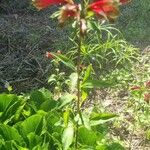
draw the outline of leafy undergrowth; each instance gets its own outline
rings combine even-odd
[[[111,139],[108,135],[108,126],[107,122],[111,121],[117,116],[114,114],[104,112],[100,112],[99,109],[93,108],[92,110],[86,109],[82,112],[82,118],[84,122],[82,126],[82,122],[79,117],[75,112],[74,108],[71,105],[71,101],[75,100],[75,96],[68,93],[66,93],[62,96],[56,101],[51,93],[47,90],[43,88],[39,90],[34,91],[29,94],[23,95],[18,96],[13,94],[0,94],[0,130],[1,136],[0,143],[0,149],[5,150],[16,150],[20,149],[29,150],[29,149],[38,150],[36,149],[43,150],[41,149],[47,150],[51,149],[56,150],[60,149],[66,150],[71,149],[73,150],[75,145],[76,131],[77,130],[75,126],[77,121],[79,121],[78,136],[78,141],[79,149],[84,150],[90,149],[93,150],[97,149],[98,150],[104,149],[109,150],[115,149],[118,150],[124,150],[119,141]]]

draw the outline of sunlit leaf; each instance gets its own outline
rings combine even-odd
[[[63,133],[62,138],[63,150],[68,150],[73,141],[74,133],[74,128],[71,126],[67,126],[69,127],[65,128]]]
[[[79,128],[79,142],[84,145],[89,145],[94,146],[96,143],[97,138],[98,138],[95,132],[86,128],[86,127],[83,126]]]

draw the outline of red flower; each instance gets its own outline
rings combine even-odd
[[[69,3],[73,3],[73,1],[71,0],[33,0],[33,4],[36,8],[41,9],[47,8],[48,7],[52,5],[60,5]]]
[[[114,21],[118,16],[119,15],[119,11],[118,7],[114,1],[115,0],[98,0],[94,2],[95,3],[90,4],[88,9],[93,12],[101,19],[106,19],[110,21]]]
[[[121,0],[117,2],[116,0],[96,0],[91,4],[89,5],[88,9],[96,14],[100,19],[105,19],[106,21],[106,19],[113,22],[118,16],[119,15],[119,11],[118,7],[120,4],[124,4],[128,2],[130,0]]]
[[[150,93],[146,93],[148,94],[144,94],[144,101],[148,103],[150,102]]]
[[[59,23],[62,24],[67,20],[70,19],[74,18],[78,19],[80,15],[79,6],[75,4],[68,4],[62,7],[60,15],[58,19],[59,19]]]
[[[46,57],[52,59],[54,58],[53,54],[50,52],[46,52]]]
[[[149,81],[147,82],[146,83],[146,88],[150,88],[150,81]]]
[[[142,88],[139,86],[135,86],[131,87],[131,90],[140,90]]]

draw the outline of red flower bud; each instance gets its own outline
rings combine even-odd
[[[141,90],[141,87],[139,86],[135,86],[131,87],[131,90]]]
[[[46,52],[46,57],[52,59],[54,58],[53,54],[49,52]]]

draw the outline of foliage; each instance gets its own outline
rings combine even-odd
[[[46,89],[39,89],[41,90],[34,91],[29,94],[25,95],[3,94],[0,95],[0,129],[1,137],[0,141],[1,145],[1,149],[5,150],[14,149],[46,149],[44,150],[53,149],[63,149],[65,150],[70,149],[74,149],[75,134],[76,126],[75,128],[76,122],[79,118],[76,115],[73,108],[70,104],[73,99],[72,95],[67,94],[64,100],[63,96],[57,101],[53,99],[53,95]],[[100,145],[104,145],[109,147],[108,140],[110,139],[106,138],[107,130],[103,133],[98,131],[100,124],[107,127],[106,123],[115,117],[115,115],[107,113],[98,113],[93,110],[87,114],[87,110],[83,111],[84,115],[83,118],[85,121],[85,125],[82,125],[79,129],[79,134],[80,140],[79,138],[80,147],[84,149],[86,148],[97,149]],[[104,143],[100,143],[105,139],[107,141]]]

